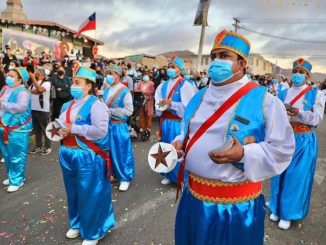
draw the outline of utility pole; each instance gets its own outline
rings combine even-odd
[[[240,29],[239,23],[240,25],[240,20],[238,18],[234,18],[232,19],[236,22],[232,25],[235,27],[235,33],[237,33],[238,29],[239,27]]]
[[[206,25],[207,24],[203,22],[201,30],[200,40],[198,53],[197,64],[197,71],[199,71],[202,61],[202,52],[204,40]]]
[[[198,6],[198,7],[194,24],[196,26],[201,26],[201,32],[199,46],[197,60],[196,68],[198,72],[200,68],[202,61],[202,53],[204,42],[205,32],[206,26],[208,26],[207,20],[209,7],[211,3],[212,0],[203,0],[202,2],[201,0]],[[200,17],[198,20],[197,17]]]

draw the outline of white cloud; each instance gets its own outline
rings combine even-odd
[[[79,27],[80,23],[96,10],[98,23],[97,38],[105,42],[105,46],[99,50],[108,57],[117,57],[132,54],[141,53],[156,54],[172,50],[182,50],[189,49],[197,53],[200,33],[200,27],[193,27],[193,23],[197,6],[199,0],[188,1],[180,0],[99,0],[95,1],[83,0],[59,0],[55,1],[49,0],[29,0],[24,2],[25,11],[30,19],[54,21],[75,29]],[[326,11],[326,3],[322,0],[250,0],[243,1],[236,0],[212,0],[212,5],[209,12],[208,21],[210,26],[206,28],[206,34],[203,53],[209,53],[214,41],[215,35],[223,28],[232,29],[233,17],[265,19],[323,19]],[[275,56],[286,54],[291,57],[278,57],[276,62],[286,68],[291,67],[292,61],[299,57],[314,54],[326,54],[325,45],[316,45],[290,42],[266,37],[240,30],[252,43],[252,52]],[[326,40],[326,24],[322,25],[268,25],[260,23],[256,24],[246,24],[247,27],[264,33],[286,37],[309,40]],[[311,59],[315,71],[325,71],[326,60]],[[6,1],[1,1],[0,9],[4,9]],[[275,62],[276,58],[270,58],[271,62]]]

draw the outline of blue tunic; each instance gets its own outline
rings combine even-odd
[[[272,178],[269,205],[271,212],[276,215],[285,220],[299,220],[304,218],[308,214],[312,189],[318,151],[318,143],[315,131],[308,132],[310,133],[295,134],[295,141],[296,143],[295,152],[289,167],[280,175]],[[305,95],[305,101],[307,102],[304,107],[305,111],[311,110],[315,104],[318,88],[314,88]],[[284,89],[279,95],[279,97],[284,103],[288,89]]]
[[[18,186],[22,184],[25,179],[25,172],[27,160],[28,153],[29,139],[29,134],[32,129],[32,121],[23,126],[13,131],[9,131],[8,144],[4,144],[4,128],[0,126],[0,148],[5,161],[6,168],[10,186]],[[30,100],[26,111],[19,113],[13,114],[9,112],[4,112],[2,116],[2,120],[3,124],[9,127],[17,126],[22,125],[31,117],[31,102]],[[15,89],[9,97],[8,100],[9,103],[17,103],[18,94],[23,91],[28,92],[24,86],[20,86]]]
[[[162,128],[161,142],[167,143],[171,143],[175,138],[176,136],[180,135],[181,131],[181,119],[180,121],[174,120],[164,119],[161,126]],[[171,181],[175,183],[177,183],[178,179],[178,174],[180,167],[180,162],[178,162],[175,168],[170,172],[162,175],[167,178]],[[174,102],[181,102],[181,89],[183,85],[183,84],[188,81],[183,80],[177,87],[171,99],[173,103]],[[170,80],[166,81],[165,81],[162,87],[162,95],[163,99],[168,97],[167,89],[169,81]],[[177,116],[177,114],[175,110],[171,109],[170,110],[173,115]]]
[[[78,148],[72,148],[61,145],[59,152],[59,159],[63,173],[64,182],[67,195],[69,217],[70,223],[70,227],[74,229],[80,229],[81,238],[88,240],[96,240],[106,235],[109,229],[113,227],[115,222],[112,204],[110,180],[107,177],[106,163],[104,159],[89,148],[89,147],[77,139]],[[85,103],[78,113],[75,124],[80,125],[91,124],[91,108],[98,98],[92,95]],[[107,149],[108,139],[108,135],[101,139],[93,142],[103,150]],[[62,112],[66,111],[72,101],[63,104]]]
[[[112,115],[112,119],[109,125],[109,143],[110,153],[112,164],[113,176],[119,181],[124,181],[129,182],[133,180],[135,175],[135,169],[134,156],[128,126],[126,122],[129,117],[119,117]],[[128,88],[124,88],[121,92],[113,102],[109,108],[124,108],[124,98],[126,94],[131,92]],[[104,93],[103,100],[106,101],[109,94],[110,88],[107,88]]]
[[[182,245],[186,244],[197,245],[236,245],[240,244],[247,245],[262,245],[264,236],[264,218],[265,214],[264,197],[262,194],[256,199],[245,202],[233,204],[222,204],[205,202],[193,197],[187,185],[182,193],[182,197],[178,209],[176,218],[175,237],[176,245]],[[258,143],[264,140],[265,136],[264,101],[267,91],[265,87],[257,87],[242,98],[237,106],[229,123],[226,128],[225,139],[230,135],[237,138],[243,144]],[[187,134],[188,126],[191,118],[199,106],[204,95],[207,89],[207,87],[198,92],[189,103],[186,109],[184,118],[185,126],[185,135]],[[234,163],[236,167],[243,169],[243,163]]]

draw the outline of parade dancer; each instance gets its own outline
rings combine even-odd
[[[310,77],[312,66],[309,62],[303,59],[300,59],[294,62],[292,79],[293,87],[283,90],[279,94],[279,98],[284,102],[290,116],[290,122],[293,128],[295,135],[296,146],[294,155],[291,163],[287,170],[280,175],[272,178],[269,206],[271,212],[270,219],[273,221],[280,221],[278,227],[282,229],[289,229],[292,220],[298,220],[302,219],[308,214],[312,189],[316,164],[318,152],[318,143],[316,133],[312,129],[321,123],[324,113],[325,99],[324,94],[315,87],[306,85],[306,82]]]
[[[184,110],[188,103],[195,93],[193,86],[188,82],[183,79],[181,75],[182,71],[185,67],[184,61],[178,57],[174,56],[171,61],[168,65],[167,76],[168,74],[169,79],[163,83],[158,86],[155,93],[155,99],[156,103],[155,106],[157,115],[160,116],[160,132],[161,142],[170,143],[173,141],[176,136],[180,134],[181,128],[181,122],[184,112]],[[167,174],[163,174],[164,178],[161,182],[164,185],[170,184],[172,182],[177,183],[177,176],[180,163],[174,170]],[[168,105],[168,109],[164,111],[159,111],[160,107],[165,107],[163,106]]]
[[[273,78],[271,81],[271,84],[269,86],[269,92],[274,95],[276,96],[277,95],[280,88],[278,81],[278,79],[277,78]]]
[[[283,172],[289,164],[294,150],[294,138],[292,129],[287,119],[286,111],[280,100],[268,93],[266,88],[249,81],[245,73],[245,69],[250,48],[250,42],[242,35],[224,30],[217,35],[211,54],[212,61],[208,72],[211,82],[207,87],[199,91],[188,104],[184,115],[182,132],[173,143],[180,155],[185,146],[184,160],[180,168],[178,190],[182,187],[183,173],[184,168],[188,173],[188,185],[184,186],[176,217],[175,240],[176,245],[190,244],[195,245],[215,244],[222,245],[263,245],[264,229],[265,205],[261,181]],[[226,143],[233,140],[228,150],[222,150]]]
[[[97,244],[99,239],[103,238],[115,223],[112,205],[110,181],[110,163],[108,153],[108,134],[109,112],[105,104],[99,101],[95,95],[96,79],[96,72],[89,68],[77,66],[73,81],[71,88],[71,95],[75,99],[64,104],[58,121],[62,127],[58,133],[64,137],[59,152],[59,159],[63,173],[64,182],[67,195],[70,229],[66,234],[67,238],[76,238],[80,235],[84,240],[82,245],[93,245]]]
[[[112,162],[113,177],[117,179],[120,182],[119,191],[127,191],[131,182],[135,175],[135,169],[134,156],[128,126],[126,122],[133,112],[133,105],[131,91],[121,83],[122,73],[121,67],[113,65],[108,68],[108,74],[106,78],[107,83],[112,84],[104,91],[103,100],[106,104],[111,114],[111,118],[109,126],[109,143]]]
[[[24,85],[29,79],[29,75],[25,69],[26,68],[18,67],[9,71],[5,80],[6,84],[0,92],[0,119],[1,117],[0,126],[0,148],[5,161],[5,163],[8,179],[4,180],[3,184],[8,187],[6,192],[15,192],[24,184],[29,142],[29,134],[32,129],[31,106],[31,97],[29,92]]]

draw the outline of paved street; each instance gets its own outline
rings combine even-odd
[[[79,244],[81,240],[68,241],[65,236],[68,226],[66,197],[60,168],[57,158],[57,144],[53,153],[46,157],[36,156],[30,156],[27,168],[27,180],[25,185],[18,193],[8,194],[2,186],[0,192],[0,244]],[[145,143],[134,141],[134,149],[136,161],[136,178],[127,193],[120,193],[117,189],[117,184],[112,184],[113,194],[113,203],[117,223],[115,227],[99,244],[124,245],[159,245],[174,244],[174,220],[177,206],[174,202],[175,190],[173,186],[164,187],[160,185],[161,177],[150,171],[147,161],[147,153],[150,146],[156,141],[154,136],[149,142]],[[326,244],[326,235],[325,231],[326,219],[325,179],[326,171],[326,120],[318,129],[320,141],[319,159],[315,179],[314,188],[309,216],[304,221],[294,222],[290,231],[280,231],[275,224],[266,219],[265,245],[318,245]],[[5,170],[3,164],[0,164],[0,180],[5,179]],[[269,181],[266,181],[264,187],[267,199],[269,191]]]

